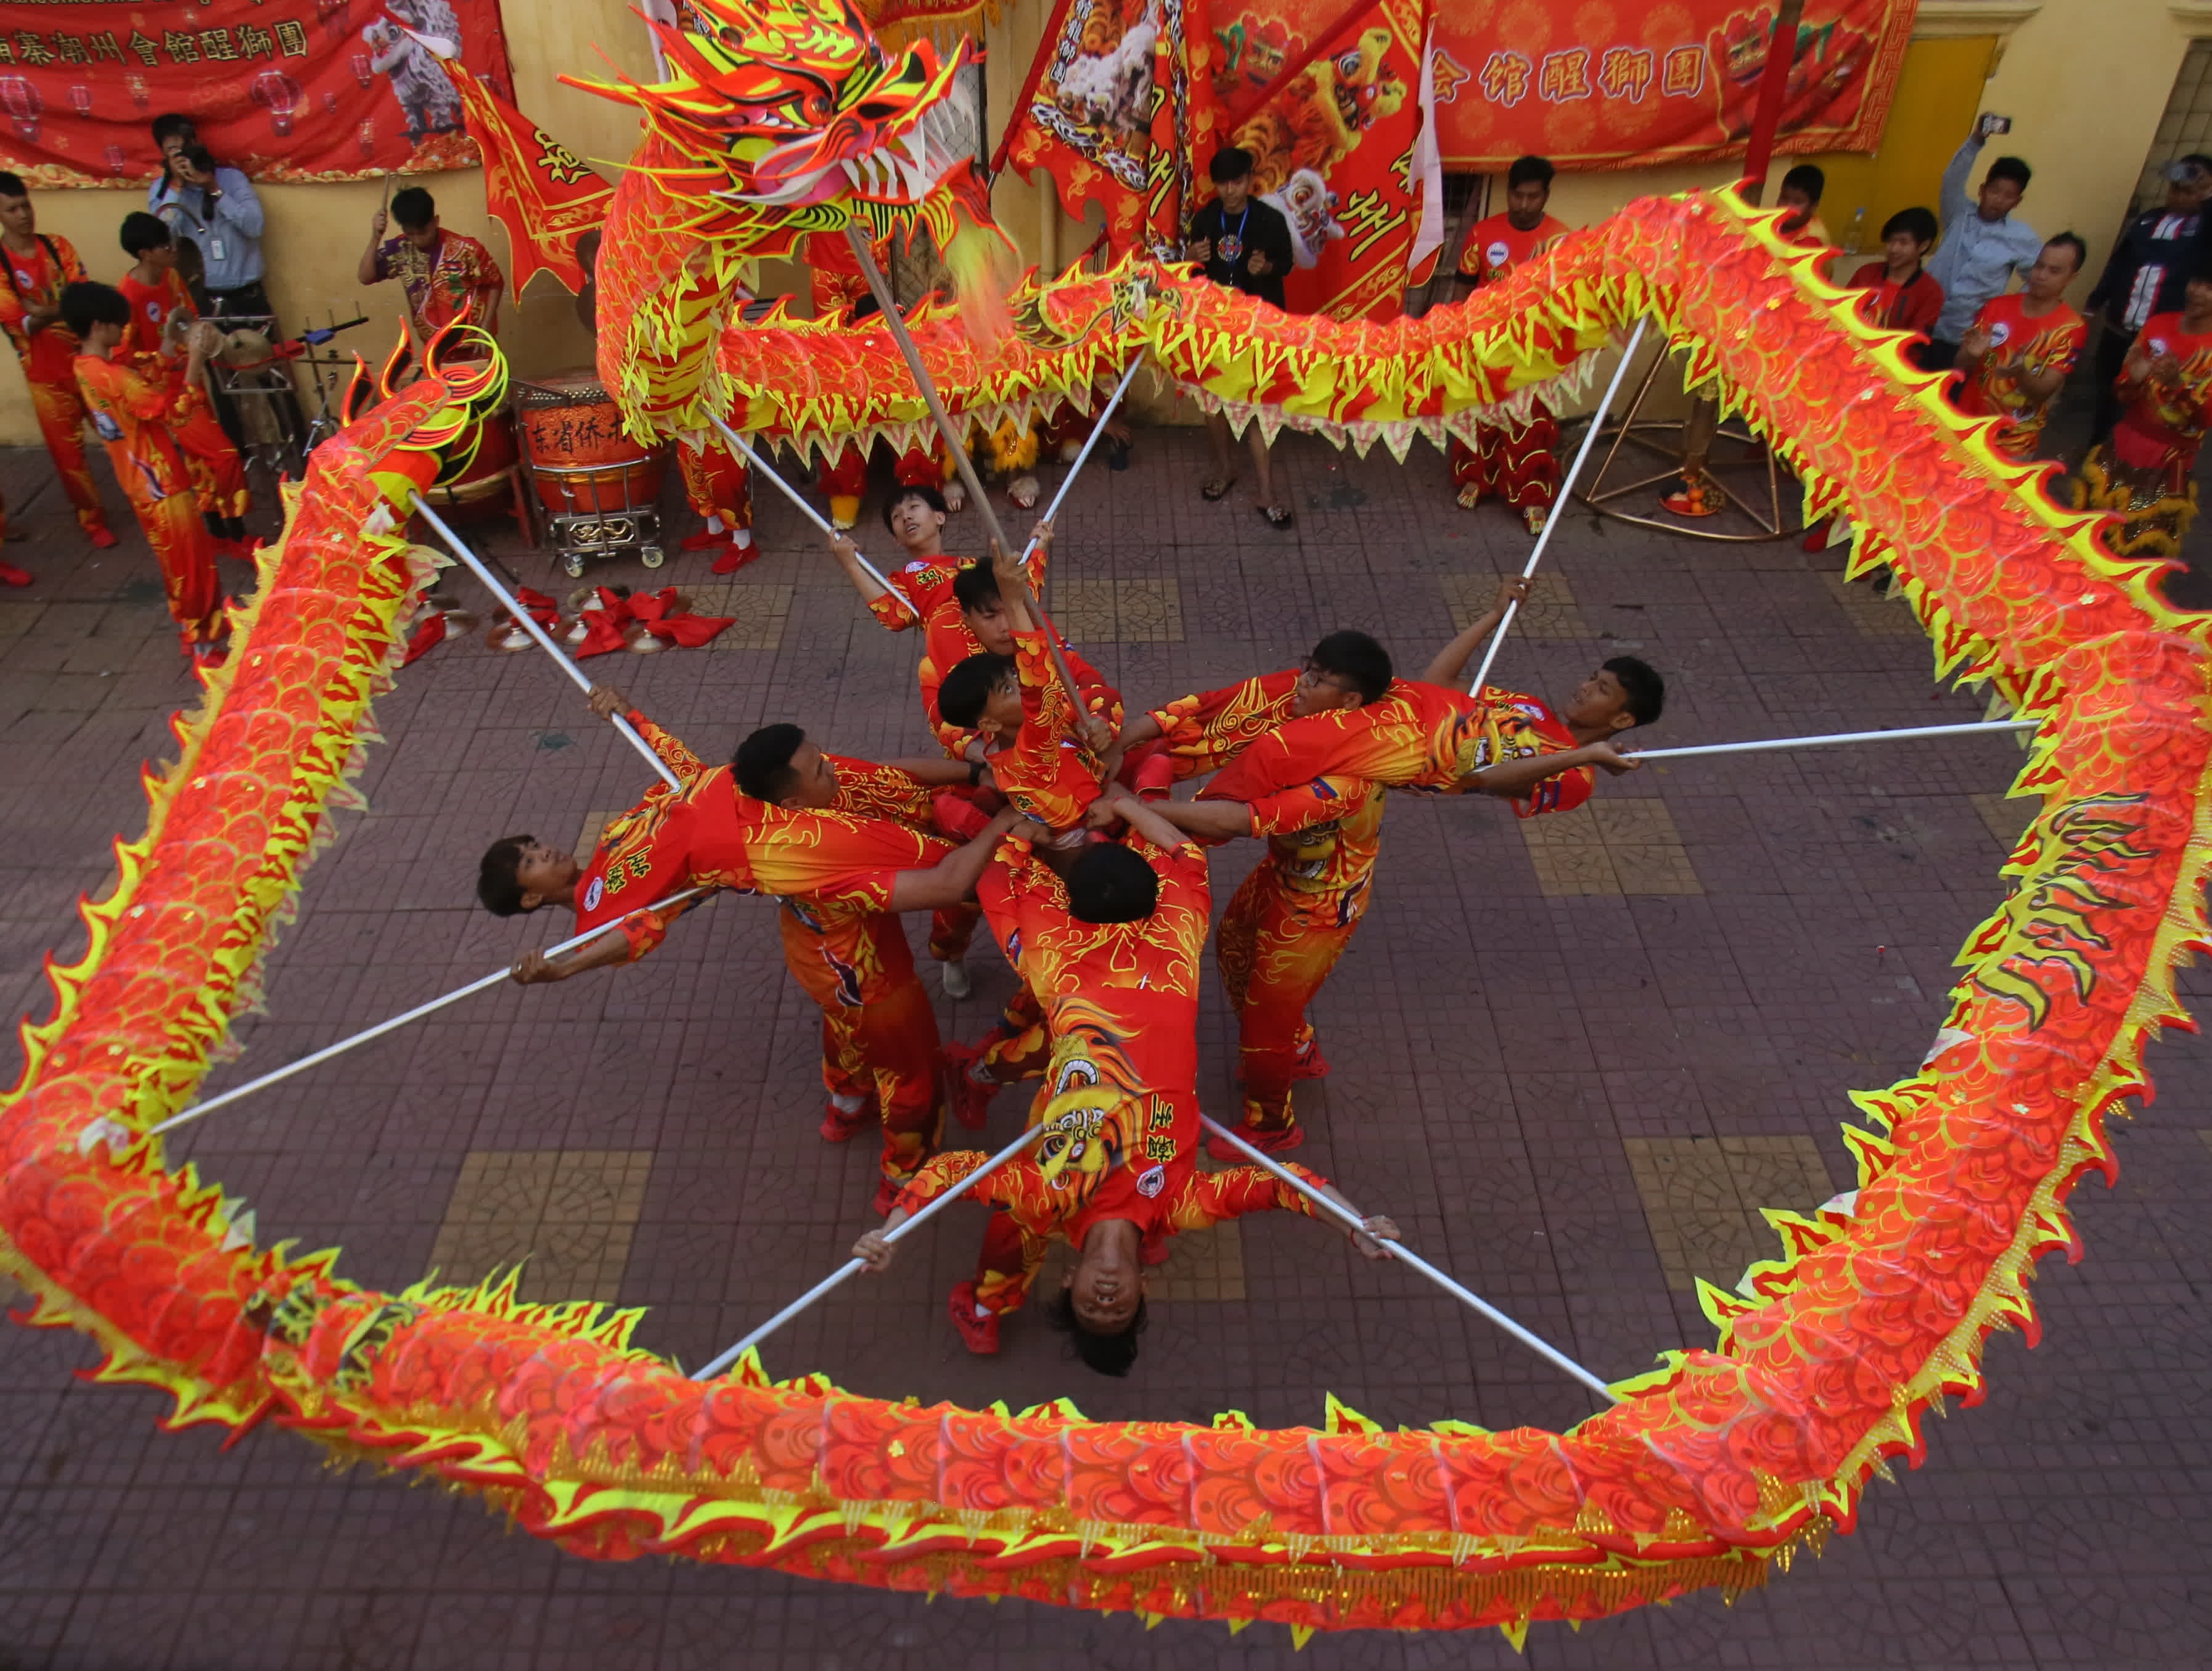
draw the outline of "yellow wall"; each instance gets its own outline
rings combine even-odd
[[[1832,173],[1826,218],[1839,240],[1847,235],[1854,208],[1865,203],[1869,246],[1887,213],[1910,201],[1932,202],[1936,179],[1977,110],[2012,115],[2015,128],[1999,148],[2027,157],[2037,173],[2021,214],[2045,234],[2071,228],[2089,242],[2094,270],[2114,236],[2191,33],[2212,36],[2212,0],[1924,0],[1889,133],[1878,157],[1821,159]],[[650,71],[646,33],[626,0],[504,0],[519,105],[541,124],[611,173],[635,143],[635,125],[624,107],[559,84],[558,74],[603,75],[602,51],[634,76]],[[372,322],[340,340],[377,360],[398,331],[401,301],[395,285],[362,290],[352,276],[381,190],[376,182],[264,187],[270,291],[289,326],[367,311]],[[512,363],[523,374],[586,362],[592,351],[564,291],[541,277],[520,308],[508,302],[501,336]],[[1572,225],[1596,221],[1632,197],[1727,182],[1729,166],[1711,165],[1560,177],[1553,210]],[[41,228],[71,238],[96,276],[112,278],[125,264],[115,233],[137,194],[93,190],[39,194]],[[1027,260],[1073,260],[1092,234],[1029,182],[1009,178],[995,186],[994,210]],[[1048,0],[1014,0],[988,34],[990,130],[1001,133],[1050,8]],[[484,211],[480,173],[465,170],[424,178],[447,225],[486,240],[504,260],[507,244]],[[16,368],[0,365],[0,442],[30,442],[36,435]],[[787,263],[769,264],[763,289],[791,288],[799,276]],[[1993,78],[1981,83],[1993,38],[2002,39]]]

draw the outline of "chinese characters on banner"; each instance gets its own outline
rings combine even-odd
[[[1778,9],[1771,3],[1743,4],[1741,0],[1673,0],[1661,7],[1439,6],[1437,90],[1443,154],[1448,167],[1495,172],[1522,154],[1543,155],[1567,170],[1624,168],[1672,161],[1717,160],[1742,154]],[[1776,147],[1781,153],[1875,149],[1909,39],[1917,0],[1806,0]]]
[[[65,5],[0,3],[0,162],[38,187],[142,185],[160,168],[148,124],[155,114],[186,114],[218,161],[260,180],[331,179],[471,166],[478,156],[464,128],[461,98],[432,50],[457,46],[460,58],[502,97],[511,80],[496,0],[78,0]]]
[[[531,277],[540,270],[550,271],[573,295],[583,290],[586,276],[577,251],[583,234],[605,226],[613,193],[606,181],[556,139],[490,89],[457,60],[444,65],[463,100],[467,128],[483,152],[488,208],[508,234],[512,253],[510,279],[515,297],[520,298]]]

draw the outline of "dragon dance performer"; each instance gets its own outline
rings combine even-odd
[[[753,513],[748,465],[718,439],[678,436],[676,451],[685,495],[692,510],[702,519],[704,529],[681,540],[681,550],[697,550],[725,546],[710,564],[711,574],[726,574],[736,572],[759,555],[752,528]]]
[[[1079,1258],[1052,1311],[1086,1364],[1107,1375],[1127,1373],[1145,1322],[1142,1265],[1164,1257],[1166,1235],[1265,1206],[1307,1208],[1304,1199],[1262,1172],[1195,1176],[1198,974],[1211,904],[1205,854],[1133,794],[1120,790],[1096,803],[1092,817],[1127,822],[1127,842],[1090,844],[1063,876],[1024,838],[1011,839],[987,867],[977,892],[994,929],[1047,1007],[1054,1045],[1049,1065],[1030,1117],[1046,1130],[1030,1155],[986,1179],[977,1194],[996,1204],[974,1278],[953,1288],[948,1310],[969,1352],[996,1352],[1000,1316],[1021,1306],[1054,1232],[1077,1246]],[[980,1165],[981,1156],[962,1155],[930,1167],[899,1197],[887,1230]],[[890,1262],[881,1232],[862,1238],[854,1254],[879,1270]],[[1379,1234],[1395,1235],[1386,1221],[1369,1221]]]
[[[1521,512],[1530,533],[1540,532],[1556,496],[1561,473],[1556,453],[1560,434],[1555,416],[1540,400],[1532,399],[1524,422],[1477,425],[1473,446],[1455,438],[1449,453],[1458,505],[1474,509],[1486,492],[1497,495]],[[1507,210],[1478,222],[1469,232],[1457,273],[1462,295],[1474,288],[1501,283],[1516,269],[1538,259],[1565,236],[1570,228],[1547,211],[1555,169],[1547,158],[1532,155],[1517,158],[1508,172]]]
[[[1296,1147],[1304,1138],[1292,1110],[1293,1082],[1328,1073],[1306,1012],[1354,933],[1369,902],[1385,800],[1381,785],[1355,778],[1309,783],[1255,802],[1163,803],[1160,815],[1188,834],[1214,841],[1256,835],[1267,841],[1267,860],[1249,872],[1233,896],[1217,932],[1215,967],[1238,1018],[1244,1139],[1273,1153]],[[1293,719],[1333,711],[1352,712],[1386,698],[1395,681],[1389,652],[1366,634],[1345,629],[1323,637],[1303,665],[1177,701],[1135,719],[1122,732],[1122,746],[1158,738],[1180,778],[1218,769],[1258,737]],[[1218,1158],[1234,1159],[1236,1152],[1217,1137],[1207,1144]]]
[[[179,359],[183,333],[199,316],[177,266],[178,251],[168,228],[155,216],[140,211],[126,216],[120,230],[121,246],[135,259],[116,286],[130,307],[132,320],[121,350],[126,356],[155,362]],[[222,428],[202,385],[186,382],[170,416],[170,431],[192,480],[197,505],[219,552],[243,559],[249,557],[243,518],[251,506],[250,489],[239,450]]]
[[[1637,657],[1621,656],[1605,661],[1558,711],[1536,696],[1486,685],[1480,696],[1468,696],[1451,684],[1502,620],[1505,604],[1526,598],[1527,580],[1516,575],[1502,581],[1497,603],[1437,653],[1419,681],[1400,680],[1383,702],[1293,720],[1253,742],[1203,790],[1200,799],[1252,802],[1302,785],[1357,777],[1397,788],[1441,793],[1479,793],[1511,799],[1522,817],[1570,810],[1589,798],[1598,769],[1616,775],[1636,769],[1638,762],[1610,740],[1626,730],[1656,721],[1663,708],[1664,684],[1657,671]]]
[[[2204,256],[2188,277],[2184,311],[2155,315],[2142,325],[2115,386],[2123,411],[2108,442],[2093,448],[2083,465],[2076,490],[2076,506],[2111,509],[2124,518],[2118,536],[2109,542],[2121,556],[2177,555],[2196,513],[2197,489],[2191,479],[2199,448],[2212,418],[2212,256]]]
[[[106,521],[100,494],[88,467],[82,432],[88,416],[73,365],[81,345],[61,316],[60,298],[67,287],[88,276],[82,262],[68,239],[37,232],[35,213],[24,181],[13,172],[0,172],[0,323],[21,363],[40,432],[80,525],[96,548],[110,548],[118,542]]]
[[[215,326],[202,322],[192,328],[180,379],[148,375],[146,362],[124,363],[117,355],[131,322],[129,305],[119,292],[106,285],[79,281],[64,288],[60,297],[62,322],[84,349],[74,360],[74,373],[93,427],[106,444],[116,477],[137,513],[161,571],[167,601],[186,654],[206,665],[222,660],[222,601],[213,542],[198,512],[191,478],[171,435],[172,416],[196,386],[220,337]]]
[[[2076,277],[2087,252],[2084,243],[2069,232],[2045,241],[2020,292],[1996,296],[1984,305],[1961,341],[1954,365],[1967,378],[1957,403],[1968,416],[1996,416],[2000,420],[1989,440],[2001,456],[2023,462],[2033,459],[2051,404],[2073,369],[2087,337],[2087,325],[2063,300],[2064,289]]]
[[[958,848],[931,830],[928,782],[966,781],[969,773],[957,763],[924,759],[879,764],[827,754],[793,725],[768,726],[745,739],[732,765],[711,769],[606,686],[594,686],[590,704],[603,718],[623,712],[684,782],[680,793],[658,784],[635,809],[610,822],[587,865],[526,835],[496,842],[482,859],[477,894],[487,908],[503,917],[554,905],[574,911],[580,933],[620,921],[627,910],[694,886],[724,886],[777,896],[787,968],[823,1011],[823,1073],[829,1100],[820,1133],[829,1142],[848,1142],[877,1109],[884,1128],[878,1211],[936,1147],[944,1108],[934,1015],[916,976],[896,913],[936,908],[967,896],[1014,815],[993,819],[974,840]],[[513,977],[523,984],[567,979],[591,969],[634,961],[658,945],[680,908],[634,916],[616,933],[555,960],[531,952],[517,962]]]

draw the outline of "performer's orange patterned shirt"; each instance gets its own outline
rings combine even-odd
[[[1401,680],[1381,702],[1296,719],[1252,744],[1209,784],[1201,799],[1256,802],[1315,780],[1360,779],[1393,787],[1435,793],[1463,793],[1468,776],[1501,762],[1573,749],[1577,741],[1548,705],[1531,696],[1486,685],[1480,697],[1419,681]],[[1544,781],[1513,805],[1521,817],[1568,810],[1587,799],[1595,786],[1595,769],[1581,766]]]
[[[67,384],[71,379],[73,362],[81,350],[80,339],[56,319],[33,332],[26,327],[31,309],[55,307],[66,284],[85,280],[88,274],[70,241],[56,234],[39,234],[33,250],[24,253],[0,246],[0,260],[6,263],[5,276],[0,278],[0,326],[22,360],[26,374],[32,381]]]
[[[1257,1166],[1240,1166],[1206,1174],[1186,1168],[1155,1197],[1141,1224],[1146,1235],[1199,1230],[1255,1211],[1275,1209],[1319,1216],[1310,1200]],[[1006,1207],[1023,1232],[1024,1286],[1041,1263],[1051,1237],[1056,1233],[1079,1247],[1090,1227],[1102,1218],[1134,1218],[1130,1213],[1083,1212],[1044,1163],[1025,1156],[1000,1168],[969,1191],[972,1199]],[[930,1159],[899,1196],[896,1206],[912,1213],[979,1169],[990,1158],[980,1151],[942,1152]],[[1291,1162],[1285,1167],[1318,1188],[1328,1180]]]
[[[994,780],[1000,792],[1024,814],[1056,830],[1079,825],[1100,792],[1102,769],[1089,750],[1072,732],[1076,717],[1041,629],[1013,633],[1023,712],[1023,722],[1014,744],[989,757]],[[1123,717],[1120,693],[1110,687],[1084,683],[1081,693],[1086,713],[1101,716],[1118,731]]]
[[[134,502],[153,502],[191,491],[191,482],[169,432],[169,422],[185,397],[184,386],[142,361],[121,364],[93,354],[83,354],[75,360],[76,376],[94,429],[105,443],[120,484]]]
[[[1470,230],[1459,262],[1459,275],[1483,285],[1501,282],[1516,268],[1540,258],[1568,234],[1566,224],[1547,213],[1534,228],[1524,231],[1514,227],[1509,215],[1502,213],[1485,218]]]
[[[1248,745],[1289,720],[1300,671],[1292,669],[1249,678],[1234,685],[1183,697],[1149,712],[1178,781],[1218,770]]]
[[[2022,293],[1997,296],[1982,307],[1973,324],[1988,333],[1990,343],[1959,397],[1961,410],[1972,416],[1996,415],[2002,419],[1991,437],[1992,447],[2007,456],[2024,460],[2033,457],[2056,396],[2038,402],[2019,387],[2021,375],[2054,371],[2070,374],[2087,337],[2087,325],[2075,311],[2062,303],[2039,314],[2027,314]]]
[[[163,349],[165,328],[170,318],[180,309],[188,319],[197,319],[198,314],[182,276],[173,266],[161,270],[161,283],[149,285],[137,279],[134,270],[125,271],[116,287],[131,307],[131,322],[125,337],[122,351],[133,355],[158,355]]]
[[[680,792],[658,782],[637,805],[609,822],[600,835],[591,860],[576,879],[575,913],[579,933],[614,922],[629,912],[696,886],[720,886],[739,891],[755,891],[744,841],[750,821],[743,808],[758,805],[738,796],[730,767],[709,769],[674,737],[633,710],[627,718],[684,784]],[[658,945],[683,906],[671,910],[642,914],[621,926],[633,960]]]
[[[1159,878],[1158,902],[1149,919],[1097,926],[1073,918],[1062,880],[1018,837],[1003,843],[978,884],[978,898],[994,935],[1044,1011],[1054,1046],[1030,1120],[1049,1128],[1032,1153],[1035,1168],[1058,1201],[1057,1218],[1074,1241],[1098,1218],[1129,1218],[1147,1230],[1165,1226],[1165,1213],[1192,1170],[1199,1127],[1196,1025],[1200,962],[1211,912],[1205,853],[1193,842],[1164,851],[1133,835],[1126,845],[1146,859]]]

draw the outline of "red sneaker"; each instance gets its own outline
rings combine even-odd
[[[1319,1049],[1317,1040],[1310,1039],[1306,1048],[1299,1055],[1294,1066],[1293,1076],[1295,1079],[1310,1079],[1327,1077],[1331,1072],[1330,1065]]]
[[[1247,1125],[1237,1127],[1235,1133],[1255,1149],[1269,1155],[1281,1154],[1301,1146],[1304,1139],[1304,1129],[1294,1122],[1280,1129],[1265,1130]],[[1234,1164],[1249,1164],[1247,1156],[1218,1136],[1208,1135],[1206,1145],[1208,1153],[1215,1159]]]
[[[33,583],[33,577],[30,572],[10,563],[0,562],[0,583],[14,586],[28,586]]]
[[[976,1315],[975,1283],[971,1279],[957,1285],[949,1297],[948,1309],[955,1327],[969,1352],[976,1355],[996,1355],[1000,1349],[1000,1319],[996,1314]]]
[[[89,531],[90,543],[97,549],[108,549],[119,545],[119,538],[112,530],[104,526]]]
[[[957,1122],[967,1129],[980,1130],[986,1125],[989,1106],[1000,1086],[994,1081],[976,1081],[968,1070],[983,1054],[980,1047],[954,1042],[943,1047],[940,1058],[947,1102]]]
[[[1829,542],[1830,524],[1828,520],[1824,519],[1808,526],[1802,544],[1802,550],[1808,553],[1818,554],[1825,550]]]
[[[865,1102],[860,1109],[848,1113],[842,1109],[833,1102],[826,1102],[823,1119],[819,1128],[819,1134],[827,1143],[840,1144],[851,1140],[868,1121],[872,1111]]]
[[[747,538],[741,542],[732,539],[723,552],[710,565],[710,573],[720,575],[732,574],[755,560],[760,554],[759,546]]]

